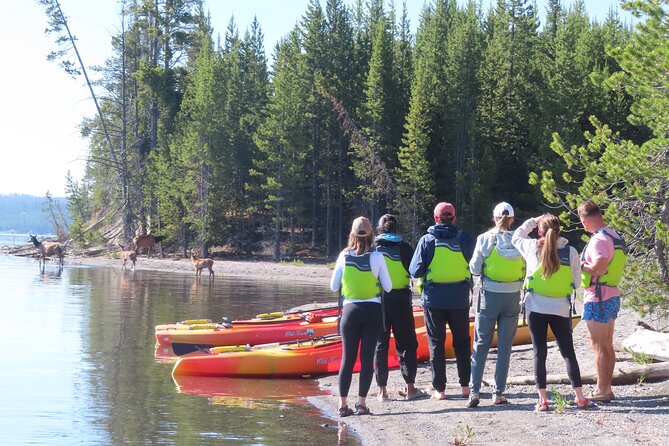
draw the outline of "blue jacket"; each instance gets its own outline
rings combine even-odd
[[[398,234],[388,233],[382,233],[376,237],[375,241],[378,246],[388,246],[399,245],[402,264],[408,270],[412,255],[414,250],[412,246],[400,236]],[[412,299],[412,294],[411,289],[395,289],[389,292],[384,292],[384,297],[391,298],[403,298]]]
[[[470,282],[461,282],[459,283],[431,283],[423,287],[421,299],[424,307],[439,309],[459,309],[469,307]],[[415,279],[425,276],[434,255],[435,245],[435,238],[448,239],[456,236],[458,228],[452,225],[437,224],[428,228],[427,233],[419,240],[409,267],[409,272]],[[471,260],[475,246],[475,241],[469,233],[462,232],[460,242],[463,254],[467,263]]]

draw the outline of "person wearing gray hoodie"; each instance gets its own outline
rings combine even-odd
[[[479,277],[479,290],[475,323],[475,333],[471,364],[471,373],[470,382],[471,392],[467,407],[471,408],[478,407],[480,400],[480,392],[485,364],[496,326],[497,324],[498,351],[495,371],[492,403],[496,405],[508,403],[503,395],[506,385],[512,344],[517,329],[518,317],[520,310],[520,293],[525,274],[525,263],[521,254],[512,244],[514,213],[513,207],[505,202],[501,202],[493,209],[493,219],[495,227],[478,236],[469,267],[472,274]]]

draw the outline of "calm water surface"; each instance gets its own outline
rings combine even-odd
[[[214,444],[304,445],[319,443],[323,445],[337,444],[337,425],[306,402],[305,397],[321,393],[314,380],[242,380],[215,378],[186,379],[177,386],[171,377],[172,362],[155,357],[154,325],[190,318],[250,317],[258,313],[314,302],[332,301],[327,286],[303,286],[245,281],[218,276],[212,284],[205,278],[198,282],[192,275],[146,271],[122,272],[117,268],[66,266],[61,270],[51,262],[42,271],[35,260],[0,255],[0,307],[3,311],[0,382],[0,444],[88,445],[163,444],[191,445]],[[355,438],[346,436],[347,444],[359,444]]]

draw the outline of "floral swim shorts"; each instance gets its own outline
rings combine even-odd
[[[589,302],[584,304],[582,320],[592,320],[601,323],[608,323],[610,319],[616,320],[620,309],[620,296],[615,296],[608,300],[600,302]]]

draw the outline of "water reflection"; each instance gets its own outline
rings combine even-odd
[[[346,422],[340,421],[339,420],[338,425],[337,445],[348,445],[349,436],[348,431],[348,426]]]
[[[305,379],[251,379],[216,377],[204,377],[179,375],[172,377],[178,392],[198,395],[224,398],[229,397],[240,397],[248,399],[259,400],[296,401],[310,396],[323,395],[327,393],[319,388],[316,381]]]
[[[281,382],[277,381],[220,380],[178,383],[178,391],[170,376],[172,365],[155,362],[154,326],[161,323],[204,317],[219,319],[223,316],[246,318],[262,312],[288,308],[305,303],[330,301],[332,297],[325,286],[296,286],[292,284],[259,283],[219,276],[213,284],[203,280],[197,283],[192,275],[139,270],[134,273],[114,268],[59,267],[48,264],[42,271],[33,260],[0,255],[0,279],[7,291],[0,294],[6,335],[0,338],[4,358],[12,359],[0,369],[0,393],[8,404],[0,404],[0,444],[204,444],[233,442],[245,444],[311,444],[315,438],[326,444],[334,444],[337,434],[321,416],[320,412],[305,402],[303,396],[320,393],[314,381]]]

